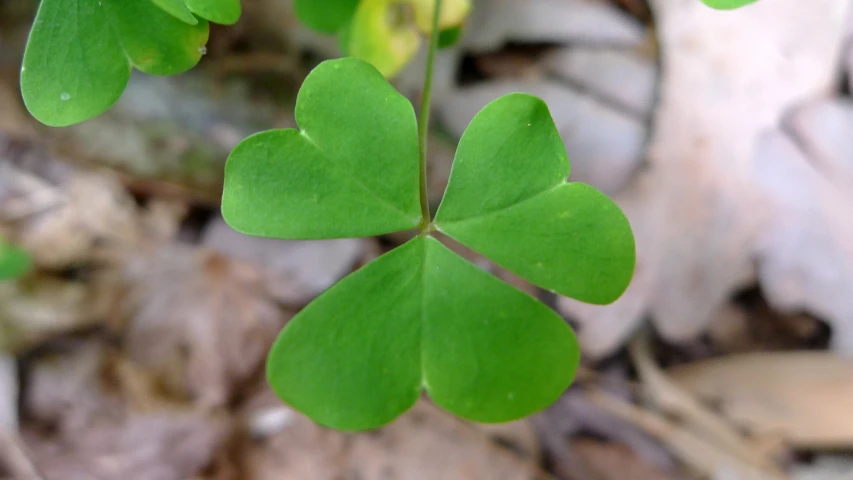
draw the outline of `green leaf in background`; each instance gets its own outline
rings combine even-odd
[[[31,266],[31,259],[28,253],[21,249],[7,243],[0,237],[0,281],[4,281],[13,280],[22,276],[30,270]]]
[[[149,1],[103,0],[42,0],[26,48],[21,75],[21,89],[26,106],[35,118],[49,126],[66,126],[86,120],[102,113],[115,103],[127,85],[132,66],[150,74],[169,75],[184,72],[199,62],[208,36],[208,23],[202,20],[193,26],[177,19]]]
[[[308,76],[298,94],[295,115],[301,130],[275,130],[256,134],[242,141],[234,150],[227,161],[222,210],[225,219],[235,230],[257,236],[296,239],[341,238],[377,235],[416,227],[420,220],[418,185],[418,147],[416,118],[411,103],[394,89],[374,67],[358,59],[347,58],[323,62]]]
[[[311,28],[320,32],[332,34],[337,32],[351,22],[359,3],[359,0],[295,0],[295,9],[297,17],[302,23]]]
[[[461,27],[470,12],[472,6],[470,0],[443,0],[442,3],[439,21],[439,30],[443,30],[455,27]],[[435,0],[408,0],[409,4],[413,7],[415,23],[422,32],[428,36],[431,32],[432,22],[435,10]]]
[[[277,339],[268,359],[267,376],[272,387],[281,398],[322,425],[344,430],[360,430],[378,427],[394,419],[414,404],[424,387],[439,406],[465,418],[486,422],[501,422],[517,419],[545,408],[567,388],[580,359],[575,337],[564,321],[544,305],[468,262],[431,237],[419,236],[358,270],[325,292],[295,317]]]
[[[423,35],[430,36],[435,0],[363,0],[351,2],[347,0],[296,0],[296,11],[300,20],[309,27],[325,33],[336,33],[341,50],[345,53],[371,63],[387,77],[394,77],[411,60],[424,42]],[[439,23],[441,34],[439,41],[440,48],[446,48],[453,45],[461,38],[462,26],[471,9],[470,0],[444,0]]]
[[[188,8],[194,13],[200,17],[215,23],[225,25],[230,25],[236,23],[239,19],[241,15],[241,7],[240,0],[185,0]]]
[[[717,9],[725,10],[739,8],[755,2],[756,0],[702,0],[702,2],[711,7]]]
[[[435,220],[437,229],[536,285],[585,302],[604,305],[615,300],[626,290],[633,274],[635,255],[633,236],[628,221],[618,207],[602,193],[585,184],[565,182],[570,170],[564,147],[546,105],[538,98],[524,94],[511,94],[495,100],[476,115],[461,138],[452,167],[449,183]]]
[[[152,0],[153,3],[168,13],[181,20],[182,21],[191,25],[195,25],[198,23],[198,19],[193,14],[187,6],[185,0]]]
[[[458,43],[462,36],[463,30],[461,26],[456,27],[452,27],[442,30],[439,35],[438,44],[438,48],[442,49],[451,47]]]
[[[386,77],[393,77],[407,64],[417,51],[423,40],[414,24],[406,21],[404,11],[396,0],[361,0],[352,21],[342,36],[343,48],[349,54],[371,63]]]

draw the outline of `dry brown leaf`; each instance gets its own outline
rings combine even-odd
[[[731,424],[723,417],[714,413],[699,401],[693,395],[671,380],[657,365],[651,355],[649,337],[643,334],[636,337],[629,347],[634,364],[642,381],[643,392],[648,400],[663,412],[681,420],[689,428],[732,456],[748,463],[760,466],[763,470],[780,474],[768,452],[760,450],[754,446]]]
[[[422,401],[390,425],[374,432],[351,434],[322,428],[295,412],[282,431],[265,439],[246,440],[243,477],[247,480],[335,480],[345,478],[358,478],[362,480],[422,480],[450,479],[457,480],[522,480],[547,479],[533,464],[506,449],[499,447],[483,432]],[[269,411],[269,405],[280,405],[271,392],[265,391],[252,400],[246,411],[250,417]],[[525,428],[521,422],[515,428]]]
[[[736,424],[758,435],[777,436],[795,446],[805,448],[848,448],[853,446],[853,417],[850,413],[853,402],[853,360],[822,352],[791,352],[787,353],[759,353],[722,357],[677,367],[669,370],[668,375],[685,389],[716,406]]]
[[[236,387],[258,369],[275,337],[288,318],[266,293],[260,273],[256,269],[233,261],[215,252],[178,245],[172,245],[147,253],[141,253],[126,264],[126,281],[132,286],[126,306],[132,317],[127,334],[127,347],[130,357],[144,366],[160,373],[162,383],[175,395],[192,397],[208,407],[222,405],[230,399]]]
[[[650,314],[659,330],[668,340],[683,341],[701,333],[732,291],[752,281],[757,237],[772,218],[757,189],[752,165],[760,134],[777,126],[785,111],[800,101],[829,93],[833,87],[846,23],[847,0],[779,0],[758,2],[748,8],[724,12],[711,9],[696,0],[655,0],[651,2],[662,52],[662,81],[649,154],[649,169],[617,201],[624,207],[635,230],[638,254],[638,271],[628,292],[612,306],[595,307],[561,299],[560,309],[579,320],[581,339],[587,353],[601,357],[619,346],[641,319]]]

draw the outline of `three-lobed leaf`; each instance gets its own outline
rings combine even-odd
[[[66,126],[86,120],[106,111],[119,98],[127,84],[133,66],[146,73],[165,75],[181,73],[198,63],[208,36],[208,23],[202,20],[193,26],[174,17],[150,1],[100,0],[42,0],[26,47],[21,75],[21,89],[26,106],[36,119],[50,126]]]
[[[438,405],[462,417],[483,422],[510,421],[533,413],[549,405],[570,384],[579,356],[576,338],[563,320],[547,307],[456,255],[425,232],[346,277],[303,309],[280,334],[268,358],[268,378],[276,393],[319,423],[344,430],[370,429],[388,422],[411,406],[424,388]],[[276,130],[244,139],[228,159],[223,207],[224,218],[236,229],[250,234],[292,239],[371,235],[413,228],[419,224],[417,136],[413,110],[372,65],[351,58],[324,62],[308,76],[298,96],[296,117],[302,130]],[[570,165],[545,103],[529,95],[515,94],[497,99],[476,116],[460,142],[447,190],[433,226],[537,285],[593,303],[611,303],[625,290],[634,268],[634,245],[628,221],[614,203],[590,186],[566,182]]]

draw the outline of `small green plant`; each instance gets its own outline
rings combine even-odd
[[[241,13],[239,0],[42,0],[28,40],[21,72],[21,88],[26,107],[35,118],[48,126],[68,126],[97,116],[112,106],[124,91],[133,68],[149,74],[170,75],[181,73],[196,65],[205,51],[209,30],[208,20],[218,23],[229,24],[236,22]]]
[[[447,235],[540,287],[590,303],[604,304],[617,300],[631,280],[635,259],[634,242],[628,220],[614,203],[589,185],[566,182],[570,163],[546,104],[527,94],[511,94],[495,100],[474,117],[458,145],[448,187],[433,221],[426,196],[426,139],[432,68],[439,32],[433,28],[419,125],[412,105],[371,65],[354,57],[323,62],[307,77],[297,97],[295,116],[300,129],[273,130],[253,135],[237,145],[227,161],[222,210],[228,224],[246,234],[285,239],[318,239],[373,236],[417,228],[417,236],[348,276],[311,302],[284,328],[268,356],[268,381],[283,400],[321,424],[343,430],[371,429],[390,421],[412,406],[425,389],[436,404],[464,418],[484,422],[510,421],[541,410],[558,398],[572,380],[580,355],[575,336],[562,318],[540,302],[506,284],[451,251],[435,238],[436,231]]]
[[[31,268],[31,259],[29,255],[26,251],[6,242],[1,236],[0,239],[0,281],[7,281],[16,279],[26,274]]]

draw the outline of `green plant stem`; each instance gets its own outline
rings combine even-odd
[[[433,73],[436,52],[438,48],[439,30],[439,20],[442,0],[435,0],[435,5],[432,22],[431,34],[429,43],[424,86],[422,93],[418,130],[419,146],[419,188],[422,217],[420,227],[422,231],[428,230],[431,222],[428,198],[426,170],[427,166],[427,142],[429,122]]]

